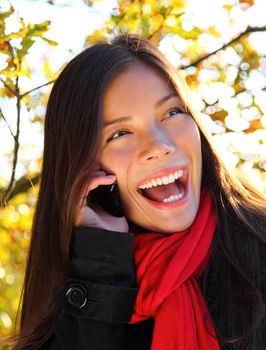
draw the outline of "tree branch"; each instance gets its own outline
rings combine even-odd
[[[20,126],[21,103],[21,100],[19,92],[19,77],[16,77],[16,90],[15,92],[17,101],[16,106],[17,104],[17,126],[16,133],[14,136],[14,148],[13,161],[11,177],[8,185],[6,190],[4,191],[3,196],[3,202],[6,204],[10,197],[10,194],[12,190],[14,184],[16,168],[18,159],[19,142]]]
[[[159,28],[146,38],[148,38],[148,40],[152,40],[150,41],[154,40],[155,37],[159,35],[159,39],[156,39],[156,40],[158,44],[162,36],[162,34],[160,33],[163,28],[163,25],[160,25]]]
[[[14,139],[15,139],[15,135],[13,134],[12,130],[5,117],[1,109],[0,108],[0,113],[3,119],[7,125],[7,127],[8,127],[11,134]]]
[[[14,90],[1,78],[0,79],[6,88],[14,95],[16,94]]]
[[[248,27],[245,31],[241,33],[236,37],[227,43],[226,43],[216,50],[208,54],[201,57],[194,62],[188,65],[182,65],[178,68],[181,69],[186,69],[190,67],[198,65],[199,63],[213,55],[231,45],[237,41],[244,36],[250,33],[255,32],[259,32],[264,31],[266,30],[266,26],[262,27]]]
[[[51,80],[53,81],[50,81],[46,83],[36,87],[20,95],[21,100],[24,96],[25,96],[31,93],[32,92],[37,90],[43,87],[51,84],[55,82],[55,80]]]
[[[50,84],[54,83],[55,79],[46,83],[36,87],[20,95],[19,82],[19,76],[16,76],[15,91],[1,78],[0,78],[4,85],[16,98],[17,116],[16,133],[14,134],[11,129],[6,119],[3,114],[2,110],[0,108],[0,114],[3,118],[9,128],[9,130],[14,140],[13,160],[11,177],[7,186],[5,189],[0,189],[0,208],[6,206],[8,201],[9,200],[19,193],[24,192],[38,182],[40,176],[39,174],[31,179],[24,177],[17,181],[15,181],[16,167],[17,167],[19,146],[20,125],[21,119],[21,102],[22,98],[30,93]],[[14,51],[12,47],[9,42],[9,48],[11,55],[14,60]],[[16,69],[19,69],[21,65],[20,61],[14,65],[16,65]]]
[[[0,79],[4,85],[14,96],[16,95],[16,91],[14,91],[1,77]],[[11,42],[8,42],[8,46],[11,56],[13,60],[14,63],[14,50],[10,43]]]
[[[39,183],[40,177],[40,175],[38,174],[31,178],[30,178],[26,176],[21,177],[16,183],[9,195],[9,196],[8,200],[12,199],[12,198],[21,193],[24,193],[35,185]],[[0,208],[2,208],[6,206],[7,204],[6,199],[4,195],[5,191],[4,189],[0,189]]]

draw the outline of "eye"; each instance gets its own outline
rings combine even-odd
[[[121,137],[129,133],[130,133],[130,132],[123,129],[119,129],[121,130],[117,130],[108,137],[107,142],[108,142]]]
[[[166,113],[166,117],[170,117],[180,114],[185,114],[186,112],[181,107],[177,107],[177,106],[172,108]]]

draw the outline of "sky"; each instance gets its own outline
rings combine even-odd
[[[49,57],[51,65],[54,71],[59,70],[63,63],[69,60],[81,51],[84,47],[84,39],[88,35],[101,27],[117,4],[117,0],[103,0],[95,3],[91,9],[81,0],[55,0],[55,6],[49,4],[44,0],[11,0],[14,7],[21,17],[31,23],[39,23],[47,20],[51,21],[50,29],[46,36],[60,44],[54,48],[41,41],[31,49],[28,62],[35,69],[31,79],[22,79],[24,92],[46,82],[40,68],[43,58]],[[199,39],[207,51],[213,51],[239,33],[245,30],[247,25],[258,26],[265,26],[266,0],[255,0],[256,6],[246,12],[236,8],[232,11],[231,16],[234,20],[234,27],[228,21],[228,16],[223,8],[224,4],[237,4],[238,0],[189,0],[184,15],[183,25],[188,29],[195,25],[203,29],[215,25],[222,35],[219,40],[213,38],[208,34],[202,34]],[[24,109],[22,113],[23,120],[21,126],[19,163],[17,169],[17,179],[29,170],[39,169],[35,160],[41,155],[43,143],[43,130],[38,123],[33,125],[30,121],[32,114]],[[231,100],[232,88],[218,83],[210,88],[203,84],[209,80],[210,70],[202,70],[200,76],[202,84],[199,88],[200,94],[210,99],[223,90],[224,104],[231,112],[232,122],[237,123],[234,114],[236,100]],[[10,163],[13,144],[11,136],[2,120],[0,124],[0,174],[7,180],[10,176],[11,168]],[[182,50],[186,49],[187,42],[181,38],[175,37],[175,46],[179,52],[173,49],[173,43],[170,36],[161,42],[160,48],[174,64],[182,63]],[[253,46],[262,54],[266,54],[266,32],[250,34],[249,39]],[[1,107],[9,117],[14,114],[14,118],[9,118],[9,122],[14,131],[16,119],[15,115],[16,111],[14,103],[7,100],[1,100]],[[248,81],[251,88],[257,89],[265,85],[265,75],[255,72]],[[221,56],[225,64],[229,62],[237,64],[238,57],[235,52],[229,48]],[[245,126],[246,120],[242,118],[237,121],[240,132]],[[17,23],[10,21],[9,26],[9,31],[14,31]],[[8,0],[0,0],[3,12],[4,6],[8,4]],[[248,95],[242,96],[243,103],[248,100]],[[228,79],[236,73],[232,70]],[[265,96],[261,95],[261,100],[265,100]],[[39,114],[43,115],[45,111],[41,110]],[[0,70],[2,63],[0,54]],[[239,143],[243,144],[241,136]],[[266,116],[264,118],[266,127]]]
[[[91,8],[85,5],[82,0],[63,0],[55,1],[56,6],[50,5],[46,1],[38,0],[12,0],[12,4],[20,16],[30,23],[40,23],[47,20],[51,21],[50,29],[46,37],[52,40],[57,41],[59,45],[55,47],[51,47],[46,43],[39,40],[38,44],[33,46],[30,52],[28,61],[31,66],[36,68],[34,73],[32,79],[23,79],[23,89],[26,91],[31,89],[46,82],[45,78],[38,68],[45,56],[49,56],[51,66],[54,71],[59,70],[64,62],[69,60],[81,51],[84,46],[84,40],[86,36],[102,26],[109,16],[112,10],[116,5],[116,1],[110,0],[100,2],[96,4]],[[38,166],[35,160],[41,155],[43,144],[43,131],[38,124],[32,125],[30,122],[31,114],[24,109],[22,112],[22,118],[20,140],[21,147],[19,155],[21,160],[17,167],[16,178],[20,178],[28,169],[34,171]],[[1,120],[0,125],[0,168],[1,176],[7,181],[10,177],[11,168],[10,163],[11,158],[10,154],[13,148],[13,141],[5,123]],[[3,98],[0,102],[1,107],[6,115],[10,116],[14,115],[14,118],[9,118],[8,122],[13,130],[15,130],[16,114],[16,109],[13,101],[3,100]],[[16,21],[8,23],[10,33],[16,29]],[[4,0],[0,0],[2,11],[8,8],[8,2]],[[1,68],[1,56],[0,58],[0,70]],[[29,136],[29,126],[31,131]]]
[[[50,20],[51,24],[47,37],[58,42],[60,44],[56,48],[52,47],[51,49],[54,53],[53,62],[54,60],[54,68],[59,68],[63,60],[68,59],[65,54],[69,49],[75,54],[83,48],[85,36],[93,32],[96,28],[100,28],[103,23],[107,20],[111,11],[116,5],[116,1],[111,0],[96,2],[92,9],[81,0],[54,1],[56,5],[51,5],[42,0],[11,0],[19,15],[31,23],[39,23],[43,21]],[[36,48],[36,52],[30,52],[33,59],[43,53],[40,46]]]

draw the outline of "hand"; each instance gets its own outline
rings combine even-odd
[[[107,175],[103,170],[96,170],[93,178],[85,189],[80,200],[76,213],[75,222],[75,226],[85,226],[101,228],[108,230],[124,232],[128,232],[128,224],[125,217],[116,217],[110,214],[99,205],[96,202],[88,206],[86,198],[92,190],[96,188],[101,185],[109,185],[113,184],[116,180],[116,175]]]

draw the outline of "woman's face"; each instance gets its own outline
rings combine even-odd
[[[104,98],[103,112],[104,126],[102,147],[99,160],[100,165],[107,173],[116,175],[118,185],[126,217],[130,221],[148,230],[168,233],[181,231],[187,228],[193,223],[199,206],[202,163],[200,137],[198,127],[190,115],[186,113],[181,101],[171,84],[154,70],[141,63],[135,63],[118,75],[109,85]]]

